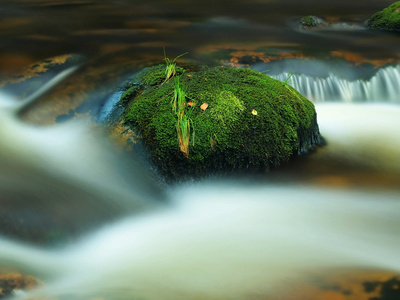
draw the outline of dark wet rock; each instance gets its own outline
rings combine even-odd
[[[392,277],[392,278],[386,281],[381,282],[375,281],[377,282],[366,282],[364,283],[364,287],[365,291],[370,293],[379,290],[379,294],[381,294],[377,297],[371,297],[370,300],[396,300],[400,299],[400,278],[398,277]]]
[[[32,95],[49,82],[58,74],[66,70],[83,62],[85,57],[75,54],[69,54],[67,55],[53,57],[36,63],[28,67],[27,69],[12,73],[0,80],[0,87],[3,92],[19,98],[26,98]]]
[[[400,282],[398,274],[392,273],[388,271],[377,270],[353,269],[345,270],[331,270],[330,273],[318,275],[298,286],[294,285],[285,293],[276,297],[272,297],[271,300],[288,300],[296,299],[319,300],[323,299],[358,300],[396,300],[400,299],[400,291],[399,287]]]

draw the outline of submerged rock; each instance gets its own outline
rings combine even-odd
[[[288,84],[274,79],[262,73],[247,69],[202,66],[177,68],[175,78],[165,81],[165,64],[145,69],[134,78],[121,100],[127,107],[123,119],[140,134],[145,144],[150,151],[155,164],[163,175],[170,179],[201,176],[213,173],[228,173],[240,171],[264,171],[287,162],[292,156],[306,153],[322,143],[322,138],[319,132],[314,105]]]
[[[325,274],[314,275],[313,278],[302,282],[301,280],[291,285],[290,288],[277,296],[267,299],[274,300],[304,299],[311,300],[332,299],[343,300],[394,300],[400,299],[400,288],[399,290],[400,278],[398,274],[383,270],[365,269],[356,269],[333,269]]]
[[[367,24],[371,29],[375,29],[393,31],[400,31],[400,1],[397,1],[388,7],[376,13],[368,19]]]
[[[38,280],[31,276],[18,273],[8,273],[4,274],[0,274],[0,298],[4,298],[10,295],[18,290],[30,290],[36,287],[41,284]]]
[[[357,30],[361,30],[365,29],[365,26],[357,23],[337,22],[332,23],[320,18],[315,16],[309,15],[310,16],[305,16],[301,18],[298,22],[298,29],[301,31],[308,31],[312,32],[317,31],[342,31]]]

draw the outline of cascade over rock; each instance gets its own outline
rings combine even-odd
[[[400,66],[389,66],[381,69],[372,77],[368,80],[358,79],[352,80],[341,78],[332,73],[323,77],[319,77],[303,74],[295,74],[283,73],[270,76],[280,80],[284,80],[290,76],[289,84],[291,85],[303,95],[314,102],[336,101],[353,102],[361,101],[374,102],[384,99],[394,103],[399,103],[400,87]]]

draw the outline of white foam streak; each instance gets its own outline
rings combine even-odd
[[[9,241],[3,238],[0,238],[0,263],[2,267],[6,266],[10,266],[14,268],[17,268],[29,274],[33,273],[39,276],[50,276],[52,277],[58,274],[64,274],[69,265],[53,252],[46,251],[26,244]]]
[[[69,76],[77,70],[78,70],[79,66],[73,66],[61,72],[55,76],[49,81],[42,86],[35,92],[17,106],[16,105],[15,109],[18,110],[35,101],[41,96],[47,92],[53,87]]]
[[[124,220],[89,237],[85,242],[60,254],[64,261],[70,261],[71,268],[65,276],[37,292],[42,297],[62,297],[69,294],[69,299],[87,299],[84,297],[106,297],[112,295],[113,299],[242,299],[257,295],[268,295],[276,291],[282,283],[332,267],[374,267],[400,271],[400,261],[398,257],[400,241],[396,233],[400,225],[400,206],[398,193],[387,193],[384,200],[380,199],[382,195],[374,192],[322,190],[303,186],[244,186],[234,183],[225,183],[193,185],[171,191],[178,200],[172,209],[137,218]]]

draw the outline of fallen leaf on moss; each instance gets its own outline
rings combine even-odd
[[[189,101],[188,103],[187,101],[187,106],[190,107],[194,106],[197,104],[195,102]]]
[[[193,76],[189,74],[185,75],[189,78]]]
[[[208,108],[208,104],[207,103],[203,103],[200,107],[203,111],[207,109]]]
[[[256,110],[254,109],[250,112],[254,115],[257,115],[258,114]]]

